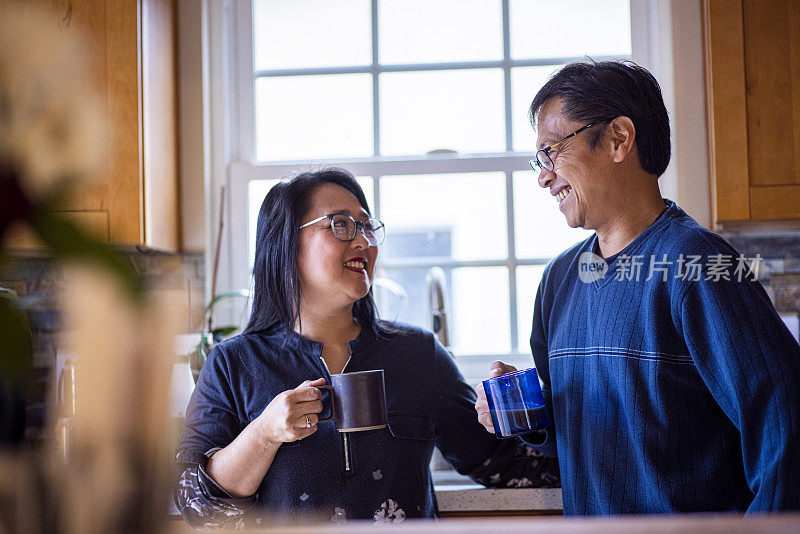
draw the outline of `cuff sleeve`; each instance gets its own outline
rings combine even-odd
[[[469,474],[472,479],[481,484],[491,487],[560,487],[560,476],[557,458],[545,456],[532,447],[516,439],[508,439],[503,441],[501,446],[488,458]]]
[[[205,472],[204,465],[209,457],[219,448],[208,451],[205,455],[200,455],[199,459],[203,459],[202,463],[195,463],[187,467],[182,474],[178,483],[175,494],[175,503],[185,521],[192,527],[210,528],[221,527],[244,528],[244,513],[257,501],[257,495],[238,499],[234,499]]]
[[[544,455],[550,457],[557,457],[557,450],[555,440],[552,436],[552,433],[547,430],[534,432],[521,436],[522,441],[527,445],[538,451]]]

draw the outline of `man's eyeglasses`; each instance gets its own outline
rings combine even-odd
[[[330,220],[330,226],[336,238],[343,241],[351,241],[355,238],[357,229],[359,230],[371,246],[378,246],[383,243],[385,236],[385,226],[378,218],[369,218],[363,221],[357,221],[349,214],[339,214],[331,214],[319,217],[299,227],[301,229],[310,225],[318,222],[327,218]]]
[[[539,172],[543,169],[551,173],[554,169],[554,163],[550,153],[556,147],[566,140],[577,135],[587,129],[598,124],[603,121],[596,121],[582,127],[566,136],[556,143],[539,150],[536,153],[535,159],[530,160],[530,164],[534,171]]]

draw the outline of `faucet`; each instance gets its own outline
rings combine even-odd
[[[446,296],[446,279],[444,271],[439,267],[433,267],[428,270],[426,277],[426,281],[428,289],[428,311],[431,318],[431,329],[439,341],[445,348],[449,349],[449,332],[447,322],[445,294]]]

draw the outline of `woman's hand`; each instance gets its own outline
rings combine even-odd
[[[325,380],[321,378],[313,381],[305,381],[296,388],[280,393],[267,406],[229,445],[216,452],[210,457],[206,466],[206,473],[234,498],[240,498],[252,495],[256,492],[272,463],[281,443],[295,441],[309,436],[317,430],[318,414],[322,411],[321,394],[317,387],[325,384]]]
[[[316,388],[325,384],[325,380],[321,378],[313,381],[305,381],[294,389],[282,392],[271,401],[258,418],[263,436],[267,441],[276,445],[286,442],[290,442],[305,438],[317,431],[318,414],[322,411],[321,392]]]
[[[475,408],[478,416],[478,421],[485,427],[488,432],[493,433],[495,432],[488,404],[482,382],[476,388],[477,400],[475,404]],[[494,361],[490,366],[490,375],[493,377],[517,371],[516,367],[502,363],[501,361]]]

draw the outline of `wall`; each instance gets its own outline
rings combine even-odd
[[[651,54],[650,58],[635,58],[645,61],[659,81],[671,121],[672,137],[672,158],[669,166],[660,180],[662,195],[673,200],[702,225],[710,228],[710,209],[706,135],[704,78],[702,44],[702,21],[700,0],[631,0],[632,8],[642,2],[649,11],[649,37]]]
[[[179,128],[180,134],[179,159],[181,183],[181,202],[182,236],[183,250],[189,252],[202,252],[207,249],[206,171],[204,114],[206,94],[203,90],[203,21],[202,12],[203,2],[199,0],[183,0],[178,3],[178,60]]]
[[[703,226],[710,227],[709,182],[707,160],[706,123],[702,39],[701,0],[672,0],[673,78],[675,106],[673,114],[675,127],[674,138],[674,156],[678,180],[676,202]]]

